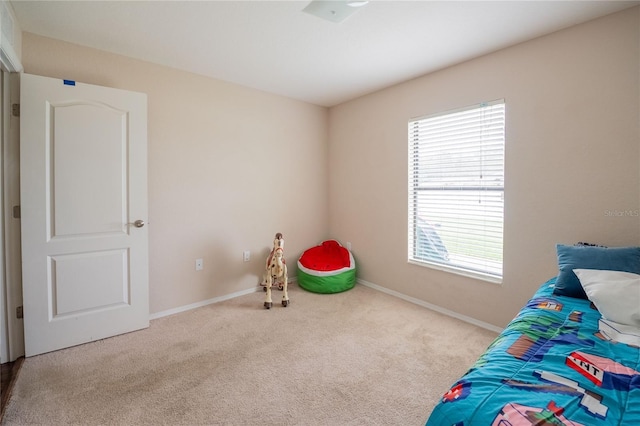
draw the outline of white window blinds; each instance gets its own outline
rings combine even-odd
[[[505,105],[503,99],[452,111],[410,120],[408,129],[409,161],[409,227],[408,252],[410,261],[429,264],[449,270],[498,281],[502,276],[504,189]]]

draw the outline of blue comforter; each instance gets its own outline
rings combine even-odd
[[[541,286],[534,296],[473,366],[442,398],[427,421],[427,426],[442,426],[499,425],[503,426],[558,425],[640,425],[640,348],[632,344],[618,343],[607,338],[612,334],[593,305],[587,300],[553,295],[553,279]]]

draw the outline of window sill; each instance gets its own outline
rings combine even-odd
[[[476,279],[483,281],[488,282],[495,284],[502,285],[503,279],[500,277],[473,271],[463,269],[452,266],[447,266],[440,264],[433,263],[424,261],[418,261],[409,259],[407,263],[419,266],[438,270]]]

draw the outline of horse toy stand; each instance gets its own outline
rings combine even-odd
[[[287,269],[284,257],[284,240],[281,233],[277,233],[274,238],[272,250],[266,261],[266,268],[261,285],[264,286],[266,293],[266,298],[264,303],[264,307],[269,310],[272,306],[271,289],[273,285],[277,285],[279,289],[284,291],[282,301],[282,306],[287,307],[290,303],[288,295],[288,286]]]

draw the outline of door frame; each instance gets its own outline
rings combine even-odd
[[[2,74],[0,81],[2,85],[0,128],[0,267],[0,338],[0,363],[11,362],[24,355],[24,329],[22,320],[16,317],[16,308],[22,304],[20,232],[20,220],[13,217],[13,206],[19,206],[19,166],[19,117],[15,117],[11,114],[12,104],[19,104],[20,73],[24,70],[20,59],[6,37],[0,37],[0,67]],[[11,13],[5,7],[2,13]],[[14,25],[14,34],[18,31]],[[11,16],[16,25],[15,18]]]
[[[0,275],[2,278],[2,286],[0,286],[0,364],[7,362],[9,358],[8,331],[6,309],[5,281],[4,264],[4,244],[5,240],[4,235],[4,227],[0,225]],[[4,200],[4,155],[3,151],[4,147],[4,124],[5,118],[4,114],[5,108],[4,103],[4,86],[5,74],[4,70],[0,69],[0,189],[1,193],[0,200]],[[0,207],[0,223],[4,223],[4,210]]]
[[[4,344],[2,356],[2,362],[11,362],[24,355],[24,329],[23,320],[16,315],[18,307],[22,306],[21,235],[19,217],[14,217],[14,206],[20,206],[20,183],[19,172],[20,168],[19,149],[20,142],[19,133],[19,116],[14,116],[11,112],[13,104],[19,104],[20,94],[20,73],[11,72],[4,72],[2,81],[3,85],[2,114],[2,166],[2,191],[1,210],[2,244],[0,260],[1,280],[1,289],[4,299],[3,314],[0,320],[3,324],[0,328]]]

